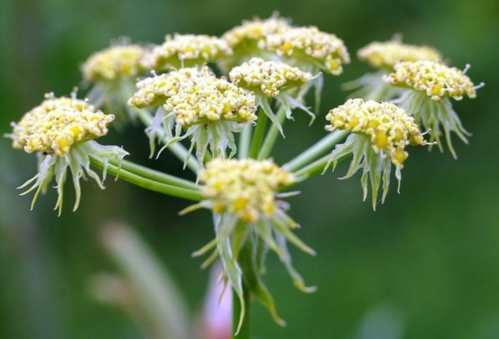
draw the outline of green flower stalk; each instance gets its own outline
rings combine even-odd
[[[88,95],[89,101],[97,107],[101,107],[110,112],[118,112],[118,122],[123,122],[129,119],[135,119],[137,115],[136,109],[126,105],[126,101],[134,93],[136,79],[146,71],[142,63],[147,50],[138,45],[124,44],[119,45],[115,45],[91,55],[82,67],[83,78],[85,83],[89,84],[91,88]]]
[[[290,173],[277,166],[270,160],[261,161],[253,160],[215,159],[207,163],[206,167],[200,174],[201,192],[204,198],[201,202],[186,209],[183,214],[203,207],[213,212],[216,238],[211,242],[195,253],[195,257],[211,252],[204,267],[219,258],[224,268],[224,277],[237,294],[241,304],[241,310],[245,309],[244,305],[246,301],[244,297],[243,285],[249,286],[252,292],[269,310],[274,318],[280,324],[284,324],[277,313],[271,296],[264,286],[257,272],[264,268],[256,257],[262,255],[263,248],[258,252],[253,246],[259,242],[265,247],[275,252],[286,267],[296,287],[305,292],[313,292],[315,288],[306,286],[303,279],[293,267],[291,257],[287,248],[287,242],[291,243],[308,254],[315,255],[314,251],[300,240],[293,231],[300,226],[287,215],[287,204],[280,200],[290,194],[280,194],[279,190],[294,183],[296,178]],[[245,314],[241,312],[238,329],[240,328]]]
[[[460,100],[464,97],[476,98],[476,90],[484,85],[483,83],[476,86],[466,74],[469,66],[462,70],[432,61],[417,61],[415,62],[403,62],[396,64],[393,71],[385,78],[389,83],[403,89],[401,96],[396,100],[397,104],[407,112],[415,117],[416,121],[423,129],[428,130],[430,137],[430,141],[436,143],[442,152],[443,150],[441,138],[445,136],[447,146],[454,158],[458,158],[452,143],[451,133],[455,133],[464,143],[468,143],[468,138],[471,134],[464,128],[458,115],[453,108],[451,99]]]
[[[326,119],[329,123],[325,128],[331,132],[340,131],[347,131],[351,133],[343,143],[336,146],[330,157],[329,162],[334,164],[333,170],[337,161],[348,155],[352,155],[352,160],[348,170],[343,179],[349,178],[362,169],[361,182],[364,200],[368,197],[368,182],[370,182],[373,209],[375,209],[378,201],[378,193],[382,184],[382,194],[381,203],[385,200],[389,188],[392,166],[395,166],[395,175],[398,182],[398,190],[400,189],[401,171],[408,156],[406,147],[410,145],[427,145],[414,120],[403,110],[391,103],[379,103],[371,100],[367,101],[360,99],[350,99],[345,104],[333,109],[327,114]]]
[[[403,43],[397,40],[392,40],[384,42],[373,42],[362,48],[358,51],[357,55],[360,60],[368,64],[377,72],[368,73],[356,80],[344,84],[344,89],[354,91],[351,95],[352,99],[361,97],[367,99],[381,101],[387,101],[399,96],[400,89],[391,85],[384,80],[385,76],[392,71],[394,66],[399,62],[410,61],[428,60],[437,62],[442,60],[440,53],[432,47],[411,45]]]
[[[42,104],[27,112],[19,122],[13,124],[13,132],[9,136],[13,141],[13,147],[23,149],[26,153],[38,153],[38,173],[18,188],[25,190],[22,195],[35,191],[31,207],[33,208],[40,193],[45,193],[50,183],[55,179],[58,198],[55,206],[60,216],[63,206],[63,189],[69,171],[71,175],[76,195],[73,211],[78,208],[81,197],[81,189],[80,180],[88,177],[94,180],[100,188],[104,189],[103,182],[106,177],[107,164],[112,161],[119,163],[128,153],[118,146],[102,146],[94,140],[107,134],[108,130],[107,125],[114,120],[114,115],[106,115],[85,101],[76,99],[75,93],[71,98],[63,97],[57,98],[52,94],[48,94]],[[100,160],[103,165],[102,179],[90,166],[90,157]]]
[[[280,108],[281,113],[288,119],[292,119],[292,110],[297,107],[311,116],[311,122],[315,119],[315,115],[306,107],[302,104],[301,99],[305,94],[304,92],[308,89],[308,85],[313,79],[312,75],[297,68],[278,61],[266,61],[260,58],[253,58],[245,63],[232,69],[229,75],[230,80],[235,84],[251,91],[255,94],[258,105],[283,135],[280,119],[272,109],[272,99],[276,100]]]
[[[187,34],[185,35],[177,34],[172,36],[167,35],[163,44],[154,48],[144,59],[144,66],[151,70],[160,71],[166,71],[178,69],[185,67],[190,67],[204,65],[232,55],[232,50],[225,40],[215,37],[204,35],[197,35]]]
[[[146,131],[149,136],[152,154],[154,150],[154,146],[159,139],[164,137],[167,143],[162,149],[173,143],[186,138],[190,139],[191,143],[190,152],[196,147],[196,156],[200,163],[204,162],[208,150],[212,156],[227,156],[227,148],[231,150],[230,154],[234,155],[237,149],[233,133],[240,131],[245,124],[252,123],[255,119],[256,103],[255,96],[250,92],[214,75],[207,67],[201,68],[186,68],[166,74],[152,76],[137,83],[138,90],[129,100],[129,104],[134,107],[148,109],[154,113],[154,118],[151,125]]]

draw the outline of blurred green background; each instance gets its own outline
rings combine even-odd
[[[314,178],[301,186],[303,194],[291,200],[293,216],[304,225],[299,234],[320,253],[315,259],[294,251],[296,264],[308,281],[320,287],[316,294],[304,295],[294,289],[281,265],[272,257],[266,279],[289,326],[279,329],[261,307],[254,307],[254,338],[387,338],[372,332],[367,337],[358,330],[364,316],[378,307],[390,307],[400,319],[401,337],[411,339],[499,339],[499,118],[498,109],[499,67],[499,2],[495,0],[464,0],[406,1],[368,0],[247,1],[225,0],[201,1],[187,0],[83,0],[4,0],[0,1],[0,133],[8,133],[10,122],[41,101],[45,91],[67,94],[80,82],[79,66],[89,54],[108,45],[113,38],[126,36],[137,42],[160,42],[166,32],[219,34],[248,18],[270,16],[274,10],[301,25],[316,25],[343,38],[353,57],[358,48],[373,40],[384,40],[399,32],[407,42],[429,44],[439,48],[453,65],[473,64],[469,74],[475,82],[486,81],[477,98],[457,103],[456,108],[473,137],[468,147],[456,140],[459,161],[452,160],[448,154],[413,151],[404,171],[401,196],[392,191],[385,205],[374,213],[368,204],[361,201],[360,183],[356,180],[340,181],[331,175]],[[52,193],[41,199],[35,211],[29,212],[29,197],[18,197],[15,187],[35,173],[35,158],[11,149],[7,139],[0,140],[0,338],[105,339],[142,338],[137,326],[118,310],[95,302],[89,292],[89,279],[96,273],[115,269],[99,242],[99,232],[106,221],[125,221],[140,232],[173,275],[194,314],[201,305],[208,275],[189,254],[214,236],[208,213],[202,212],[180,218],[176,214],[186,203],[135,188],[125,183],[109,181],[105,192],[86,184],[80,211],[72,214],[68,205],[60,219],[51,209],[56,194]],[[132,126],[119,135],[115,132],[107,141],[125,145],[133,160],[180,175],[182,167],[171,154],[158,161],[147,161],[147,143],[141,126]],[[311,128],[304,128],[307,118],[299,113],[295,123],[289,123],[287,139],[279,141],[275,157],[279,162],[289,159],[324,133],[320,117]],[[354,59],[340,78],[327,77],[322,110],[342,103],[345,97],[339,84],[359,76],[369,69]],[[73,193],[68,189],[68,203]]]

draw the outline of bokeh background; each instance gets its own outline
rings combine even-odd
[[[368,203],[362,203],[359,180],[339,181],[333,174],[314,178],[301,186],[303,194],[291,200],[293,216],[305,225],[299,234],[320,253],[313,259],[295,251],[295,262],[309,282],[320,287],[314,295],[303,295],[292,287],[284,268],[272,257],[266,278],[288,327],[276,327],[262,307],[252,309],[254,338],[468,339],[499,339],[499,101],[498,94],[499,82],[499,2],[495,0],[371,1],[351,0],[264,1],[124,0],[1,0],[0,11],[0,133],[8,133],[9,123],[40,102],[48,90],[64,95],[80,84],[79,66],[89,54],[108,45],[111,39],[126,36],[137,42],[161,42],[166,32],[220,34],[247,18],[270,16],[274,10],[301,25],[316,25],[343,38],[352,55],[364,44],[400,33],[406,42],[430,44],[440,49],[452,64],[461,67],[471,62],[470,77],[487,83],[476,98],[455,104],[467,128],[474,133],[469,146],[456,141],[459,161],[437,152],[413,151],[404,171],[401,196],[392,191],[386,203],[374,213]],[[145,337],[139,327],[117,308],[95,302],[88,283],[97,272],[116,272],[116,267],[102,247],[101,234],[104,223],[123,220],[139,233],[175,280],[194,317],[201,306],[209,274],[199,270],[200,261],[190,258],[189,254],[214,236],[207,212],[180,217],[176,213],[187,204],[125,184],[109,181],[105,192],[86,184],[79,212],[71,213],[69,204],[59,219],[52,210],[55,193],[42,198],[34,212],[28,212],[29,197],[18,197],[15,187],[35,173],[35,158],[11,149],[7,139],[0,140],[0,338],[82,339],[95,338],[117,339]],[[279,162],[288,159],[324,134],[321,120],[326,109],[342,103],[345,97],[339,84],[358,77],[369,68],[354,59],[340,78],[327,77],[321,116],[311,128],[305,128],[307,117],[297,114],[296,123],[289,123],[287,139],[279,141],[275,157]],[[124,145],[133,160],[181,175],[181,166],[171,154],[158,161],[147,160],[147,142],[139,125],[109,136],[108,141]],[[68,203],[72,197],[71,189],[67,190]]]

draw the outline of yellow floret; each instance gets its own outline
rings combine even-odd
[[[326,70],[332,74],[337,75],[342,74],[343,66],[351,61],[347,50],[342,40],[334,35],[320,31],[317,27],[301,27],[299,28],[292,28],[280,33],[272,34],[266,37],[265,41],[261,41],[261,47],[277,53],[282,56],[292,58],[300,64],[304,66],[318,67]]]
[[[258,221],[262,216],[271,217],[277,209],[276,195],[279,189],[291,185],[295,180],[294,176],[276,165],[271,161],[244,160],[214,159],[207,164],[205,169],[200,174],[200,180],[202,184],[202,192],[206,199],[211,202],[217,213],[228,212],[236,215],[245,222],[252,223]]]
[[[275,97],[283,90],[299,87],[312,79],[311,73],[301,71],[299,68],[293,67],[281,62],[269,61],[265,61],[259,58],[252,58],[251,60],[239,66],[232,69],[229,76],[232,82],[244,88],[262,93],[266,96]]]
[[[447,66],[438,62],[426,61],[417,61],[415,62],[402,62],[395,65],[394,70],[387,78],[390,83],[395,86],[411,88],[417,91],[423,92],[428,96],[437,101],[447,97],[453,98],[460,101],[465,95],[471,98],[476,98],[476,88],[470,78],[462,71],[456,68]]]
[[[21,148],[28,153],[39,152],[61,156],[69,152],[72,146],[78,143],[100,137],[106,135],[108,131],[107,125],[114,120],[114,115],[107,115],[97,110],[91,105],[84,101],[72,98],[62,97],[56,98],[50,93],[43,103],[25,114],[19,123],[14,124],[13,132],[11,136],[14,148]]]
[[[381,151],[390,157],[393,164],[402,167],[408,155],[404,148],[409,144],[416,145],[424,145],[425,141],[420,131],[413,118],[406,114],[404,110],[391,103],[380,103],[371,100],[365,101],[362,99],[350,99],[345,104],[333,109],[327,114],[326,118],[329,123],[326,128],[331,131],[338,130],[346,130],[352,132],[366,135],[371,141],[372,146],[376,152]]]
[[[388,41],[386,42],[372,42],[358,51],[358,55],[359,59],[365,61],[372,66],[376,68],[385,68],[392,69],[395,64],[399,62],[410,61],[428,60],[431,61],[441,61],[442,58],[439,52],[433,48],[425,46],[418,46],[406,44],[396,41]]]
[[[100,81],[98,80],[111,81],[136,76],[142,72],[143,68],[141,62],[145,52],[143,48],[137,45],[127,45],[125,46],[115,46],[96,53],[89,57],[82,67],[84,79],[88,81]]]
[[[144,64],[147,68],[156,70],[175,69],[197,65],[202,65],[210,62],[214,62],[221,58],[226,57],[232,54],[232,50],[225,40],[215,37],[204,35],[177,35],[172,36],[166,36],[166,40],[162,45],[155,47],[149,55],[145,58]]]

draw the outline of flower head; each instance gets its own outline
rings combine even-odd
[[[126,78],[132,78],[137,76],[144,71],[141,61],[145,54],[145,50],[141,46],[135,45],[122,45],[120,46],[114,46],[98,52],[89,57],[82,67],[83,76],[86,81],[94,82],[99,81],[114,81]]]
[[[213,153],[223,153],[228,145],[235,152],[235,145],[232,133],[240,130],[240,124],[252,122],[256,119],[256,102],[255,97],[252,93],[233,84],[223,79],[218,78],[206,68],[199,69],[193,68],[189,68],[146,79],[138,83],[138,90],[133,97],[129,99],[129,104],[138,107],[149,107],[157,110],[156,116],[160,126],[156,126],[155,131],[149,130],[149,138],[166,138],[170,142],[180,138],[191,137],[191,140],[196,147],[198,157],[202,161],[208,145]]]
[[[299,68],[293,67],[281,62],[271,61],[265,61],[259,58],[253,58],[245,63],[232,69],[229,75],[231,81],[237,85],[262,94],[269,97],[276,97],[282,91],[289,89],[298,88],[302,86],[312,79],[312,74],[302,71]]]
[[[66,97],[55,98],[52,94],[48,94],[45,101],[41,104],[25,114],[19,122],[13,124],[13,132],[11,136],[14,148],[21,148],[28,153],[39,152],[47,154],[54,154],[58,156],[62,156],[68,153],[74,145],[86,141],[106,135],[108,131],[107,125],[114,120],[114,115],[107,115],[96,109],[85,101]]]
[[[342,40],[334,35],[320,31],[317,27],[300,27],[286,30],[282,32],[268,35],[265,40],[260,42],[260,47],[275,52],[279,55],[291,61],[297,66],[308,70],[321,69],[326,71],[334,75],[338,75],[342,73],[343,65],[350,62],[350,58],[347,50]]]
[[[235,50],[247,47],[250,45],[257,48],[256,44],[270,34],[281,33],[291,28],[289,20],[275,16],[271,17],[263,20],[259,19],[249,20],[251,21],[245,21],[239,26],[233,28],[225,33],[222,38]]]
[[[423,145],[425,142],[421,133],[413,118],[400,108],[393,104],[384,102],[380,103],[373,101],[365,101],[362,99],[350,99],[344,104],[331,110],[326,116],[329,124],[326,128],[330,131],[339,130],[345,130],[354,133],[362,134],[368,137],[375,152],[382,152],[391,159],[392,163],[397,166],[402,167],[408,155],[405,149],[407,145]]]
[[[427,96],[436,101],[446,98],[452,98],[460,101],[465,95],[471,98],[476,98],[476,87],[465,72],[456,68],[447,66],[441,63],[432,61],[416,61],[414,62],[402,62],[395,65],[394,70],[386,79],[393,85],[425,93]]]
[[[271,58],[271,53],[261,48],[260,43],[270,34],[274,34],[283,32],[291,28],[288,20],[277,16],[273,16],[266,19],[256,19],[249,21],[245,21],[239,26],[233,28],[225,33],[222,37],[233,50],[233,54],[222,59],[218,62],[222,69],[228,71],[233,67],[239,65],[253,57],[258,57]]]
[[[392,69],[397,62],[426,60],[440,62],[442,58],[439,52],[434,48],[426,46],[417,46],[403,43],[398,41],[392,40],[393,41],[379,42],[373,42],[362,48],[358,52],[359,59],[366,62],[375,68],[383,68]]]
[[[408,156],[405,148],[409,145],[425,145],[426,143],[413,118],[408,115],[401,109],[390,103],[382,103],[360,99],[350,99],[344,104],[330,111],[326,117],[329,123],[325,128],[330,131],[341,130],[351,132],[344,144],[338,145],[331,155],[331,162],[335,163],[341,158],[352,153],[352,161],[345,178],[353,176],[358,170],[362,169],[362,176],[361,181],[365,200],[368,192],[367,186],[368,180],[371,180],[373,209],[377,202],[377,196],[382,180],[383,182],[383,202],[388,191],[392,163],[396,168],[396,176],[400,185],[401,175],[401,170]]]
[[[296,287],[305,292],[314,292],[314,287],[306,287],[303,279],[293,267],[290,254],[287,247],[288,241],[312,256],[315,252],[298,238],[292,230],[299,226],[286,214],[287,205],[278,199],[286,196],[278,191],[296,182],[295,177],[269,160],[260,161],[254,160],[212,159],[200,173],[201,191],[205,199],[198,204],[187,208],[184,213],[200,208],[206,208],[211,210],[214,216],[216,238],[193,255],[198,256],[212,252],[203,266],[208,265],[219,258],[223,265],[225,277],[240,298],[240,302],[244,304],[242,285],[243,279],[254,279],[242,275],[256,273],[247,270],[243,271],[240,264],[240,252],[247,251],[245,255],[255,261],[258,255],[256,247],[245,243],[253,238],[258,238],[262,246],[262,250],[269,249],[275,252],[288,271]],[[257,274],[251,293],[267,307],[274,318],[279,324],[283,324],[276,311],[272,297]],[[240,325],[245,315],[241,314]]]
[[[71,173],[76,195],[74,210],[78,208],[81,196],[80,180],[88,176],[96,181],[100,188],[104,188],[103,183],[106,176],[106,170],[109,163],[113,162],[118,165],[128,153],[118,146],[103,146],[92,140],[107,134],[107,125],[114,119],[114,115],[107,115],[97,110],[85,101],[76,99],[75,94],[72,98],[65,97],[55,98],[52,94],[48,94],[44,102],[24,115],[20,122],[13,124],[13,133],[9,135],[15,148],[21,148],[29,153],[37,152],[39,161],[38,166],[38,173],[18,188],[27,190],[22,195],[35,191],[31,207],[35,204],[40,192],[45,193],[51,181],[55,178],[58,197],[55,207],[61,214],[63,203],[63,187],[66,180],[68,171]],[[98,161],[104,166],[102,180],[91,167],[91,159]]]
[[[253,223],[263,217],[271,217],[277,210],[276,194],[280,188],[288,186],[294,182],[293,175],[282,169],[270,161],[240,160],[227,160],[215,159],[207,164],[206,168],[200,173],[200,181],[203,187],[202,194],[211,202],[214,212],[220,214],[225,212],[233,214],[245,222]]]
[[[192,34],[182,35],[178,34],[173,36],[166,36],[165,42],[161,45],[154,48],[144,61],[145,66],[151,69],[157,70],[178,69],[184,67],[189,67],[197,65],[203,65],[207,63],[216,61],[221,58],[226,57],[232,54],[232,50],[225,40],[215,37],[204,35],[190,35]]]

